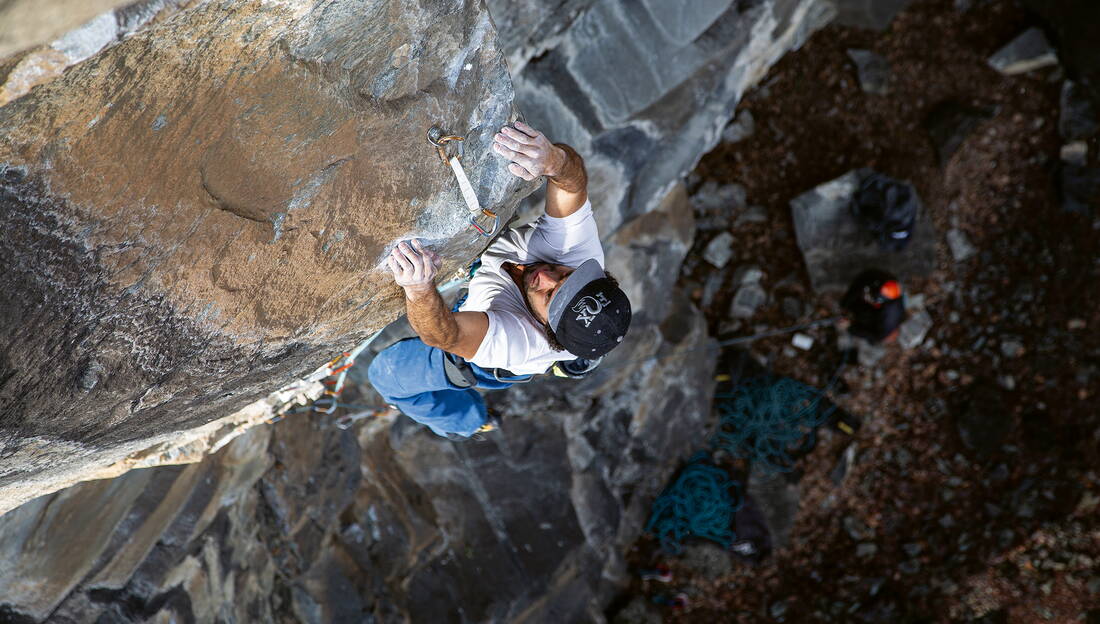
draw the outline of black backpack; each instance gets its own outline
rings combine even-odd
[[[890,251],[901,251],[907,246],[910,240],[920,206],[920,201],[914,188],[909,184],[878,173],[871,173],[864,178],[851,203],[852,214],[860,224],[874,236],[883,250]]]

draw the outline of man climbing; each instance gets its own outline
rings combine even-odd
[[[510,161],[509,172],[526,180],[547,177],[545,212],[535,223],[504,231],[482,256],[480,268],[471,280],[466,301],[454,312],[448,309],[434,284],[441,258],[418,240],[400,242],[386,261],[397,283],[405,289],[408,320],[419,337],[399,342],[380,352],[369,367],[368,378],[384,399],[440,436],[466,437],[494,429],[498,424],[475,389],[500,389],[543,373],[558,362],[571,362],[581,368],[600,358],[622,341],[631,319],[631,305],[615,280],[602,269],[604,257],[587,192],[587,175],[582,158],[567,144],[552,144],[543,134],[519,121],[495,135],[493,150]]]

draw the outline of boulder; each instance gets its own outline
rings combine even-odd
[[[848,173],[801,195],[792,200],[791,207],[796,235],[813,287],[817,291],[843,291],[861,270],[871,267],[880,268],[893,273],[903,280],[909,277],[929,275],[935,266],[936,233],[926,210],[919,211],[908,245],[901,251],[883,251],[874,237],[857,222],[850,209],[850,203],[863,178],[873,173],[868,169],[859,169]]]
[[[1005,75],[1016,75],[1043,68],[1058,65],[1058,59],[1057,54],[1042,31],[1034,27],[1027,30],[1008,43],[989,58],[988,63],[992,68]]]
[[[487,12],[475,1],[456,6],[431,3],[411,12],[388,0],[352,0],[325,8],[305,2],[209,2],[187,9],[68,69],[63,75],[0,109],[0,283],[7,294],[0,306],[0,327],[36,330],[0,332],[0,427],[6,434],[0,484],[0,511],[65,485],[154,445],[186,439],[181,433],[228,415],[307,374],[396,318],[404,298],[379,263],[396,239],[420,236],[445,257],[445,273],[464,267],[487,243],[472,229],[453,177],[426,140],[427,129],[437,125],[466,136],[464,166],[484,205],[507,218],[530,184],[521,183],[489,149],[494,131],[514,117],[512,85]],[[421,37],[429,23],[436,35]]]

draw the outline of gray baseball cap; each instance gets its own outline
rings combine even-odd
[[[625,294],[607,275],[596,259],[589,259],[576,268],[559,288],[551,300],[548,311],[548,321],[560,343],[575,355],[588,359],[600,357],[622,342],[629,325],[632,313],[630,303]]]

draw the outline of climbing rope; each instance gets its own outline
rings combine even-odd
[[[824,392],[789,378],[766,375],[741,381],[731,392],[716,394],[716,405],[720,419],[719,426],[711,442],[712,449],[725,451],[735,457],[749,459],[755,466],[770,472],[787,472],[791,470],[794,460],[812,448],[816,441],[815,429],[827,420],[836,406],[822,407]]]
[[[683,541],[691,536],[703,538],[716,542],[727,548],[732,544],[736,537],[731,528],[734,514],[743,504],[740,482],[731,479],[726,471],[709,463],[707,453],[697,453],[688,463],[674,482],[654,501],[646,530],[657,536],[663,549],[674,554],[679,553]]]
[[[481,236],[489,238],[494,235],[499,225],[499,215],[487,209],[482,208],[475,192],[461,164],[461,159],[464,154],[464,137],[453,135],[446,135],[439,127],[433,127],[428,130],[427,137],[430,144],[434,146],[440,158],[444,165],[449,165],[454,174],[462,196],[471,214],[469,220],[471,225]],[[492,227],[488,230],[484,229],[476,220],[483,215],[494,219]],[[449,155],[447,149],[448,144],[457,146],[453,153]]]

